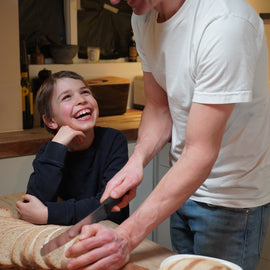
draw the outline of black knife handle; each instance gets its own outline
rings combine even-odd
[[[121,197],[116,199],[109,197],[101,204],[105,207],[107,213],[110,212],[113,207],[122,201],[122,200],[125,195],[124,195]]]

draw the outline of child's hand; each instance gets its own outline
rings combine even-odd
[[[81,131],[79,131],[75,130],[68,126],[62,126],[52,140],[52,141],[57,142],[61,144],[66,145],[67,147],[72,143],[79,144],[83,143],[84,139],[86,138],[85,134]]]
[[[22,196],[22,201],[17,201],[16,204],[16,209],[20,217],[24,220],[30,222],[34,224],[47,224],[48,214],[48,210],[46,206],[37,198],[35,196],[28,194],[26,194]]]

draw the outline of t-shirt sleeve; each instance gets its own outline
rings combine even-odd
[[[143,48],[142,49],[143,39],[144,34],[143,31],[144,27],[143,27],[139,24],[144,24],[147,18],[146,15],[141,15],[139,16],[133,13],[132,16],[131,20],[132,28],[133,30],[136,43],[136,48],[139,56],[141,60],[142,70],[146,72],[151,72],[151,70],[145,58]]]
[[[248,102],[252,100],[252,96],[253,84],[258,56],[259,47],[261,43],[262,36],[249,22],[237,17],[231,16],[224,18],[219,18],[208,25],[201,37],[196,55],[196,65],[194,71],[195,85],[193,102],[213,104],[228,103]]]

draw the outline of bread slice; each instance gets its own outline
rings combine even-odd
[[[25,227],[32,226],[28,224],[24,224],[8,223],[0,223],[0,239],[9,231],[16,228],[21,227]]]
[[[63,230],[61,226],[53,226],[49,228],[47,229],[49,230],[43,230],[36,239],[34,243],[33,249],[32,260],[32,265],[34,269],[40,269],[45,270],[50,269],[46,263],[41,255],[40,251],[43,246],[45,242],[47,242],[50,237],[58,231],[61,230]]]
[[[27,225],[25,226],[18,226],[12,229],[7,230],[0,238],[0,268],[9,268],[13,267],[13,264],[11,258],[11,253],[13,245],[14,244],[17,237],[21,234],[25,232],[30,227]]]
[[[38,231],[36,234],[27,245],[27,255],[28,265],[32,266],[31,267],[31,268],[36,269],[34,266],[36,265],[33,255],[34,255],[34,249],[35,243],[38,239],[42,233],[49,231],[52,229],[57,231],[60,226],[56,225],[46,225],[43,230]],[[43,242],[44,240],[44,238],[40,238],[42,239]],[[39,252],[40,254],[40,249]]]
[[[16,238],[11,251],[11,260],[13,264],[16,269],[26,269],[26,266],[23,265],[21,259],[21,252],[23,249],[23,245],[24,241],[32,231],[36,229],[36,226],[32,225],[34,226],[30,226],[23,234],[21,234]]]
[[[74,244],[75,242],[79,241],[79,235],[76,236],[76,237],[71,240],[65,245],[63,246],[63,250],[61,251],[60,249],[53,254],[51,259],[53,263],[54,266],[55,264],[58,268],[56,269],[67,269],[67,263],[72,259],[66,257],[65,254],[68,248]],[[61,255],[60,264],[56,264],[57,262],[56,255],[57,257],[59,253],[60,257]]]
[[[7,217],[12,217],[12,213],[10,209],[4,207],[0,207],[0,216]]]
[[[11,224],[9,225],[14,224],[32,224],[28,222],[17,218],[6,216],[0,216],[0,225],[4,224],[6,225]]]
[[[62,246],[58,248],[47,254],[44,258],[45,263],[49,266],[50,269],[62,269],[61,266],[61,261],[63,257],[65,257],[64,253],[66,249],[66,247],[70,242],[69,240],[69,242]],[[53,239],[70,228],[70,226],[65,226],[67,227],[63,227],[63,229],[58,231],[50,236],[47,240],[49,240],[48,241]],[[73,240],[72,238],[71,242]]]
[[[20,257],[20,259],[23,265],[27,268],[31,268],[30,253],[30,251],[32,247],[32,243],[40,232],[46,228],[48,227],[44,225],[36,225],[34,230],[31,231],[23,240],[23,246],[21,250]]]
[[[50,253],[46,255],[44,259],[48,266],[52,268],[50,269],[67,269],[67,263],[71,260],[65,256],[65,253],[69,247],[77,241],[79,241],[79,235],[78,235],[72,239],[64,245],[55,250]],[[106,221],[101,221],[100,223],[104,225],[104,226],[108,226]],[[52,240],[55,237],[51,237]]]

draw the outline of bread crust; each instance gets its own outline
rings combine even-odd
[[[22,264],[21,257],[21,252],[23,248],[23,244],[24,240],[35,228],[35,226],[30,226],[24,233],[20,235],[16,238],[12,247],[11,254],[11,260],[16,269],[28,269]]]
[[[35,225],[30,223],[8,215],[4,216],[0,216],[0,268],[3,269],[25,270],[36,269],[40,270],[61,269],[66,269],[67,264],[70,259],[65,256],[66,251],[74,242],[78,240],[79,235],[72,239],[66,244],[51,252],[44,257],[41,256],[40,251],[43,245],[70,228],[72,226],[48,225]],[[122,270],[129,269],[133,269],[131,265],[127,264]],[[134,269],[139,269],[143,270],[144,268],[137,268]]]
[[[46,230],[43,230],[36,239],[36,240],[34,243],[33,249],[32,252],[33,252],[32,257],[32,261],[34,269],[49,270],[50,268],[46,263],[41,255],[40,251],[43,246],[45,242],[47,242],[50,237],[57,231],[62,229],[62,227],[56,225],[51,227]]]
[[[2,235],[0,239],[0,251],[1,257],[0,264],[0,268],[8,268],[13,266],[13,261],[12,263],[11,257],[12,247],[13,247],[12,243],[14,243],[17,237],[18,236],[24,233],[29,227],[29,225],[24,225],[26,226],[17,226],[11,229],[7,229]]]
[[[218,261],[210,259],[211,258],[193,257],[189,257],[191,258],[182,258],[178,260],[167,263],[159,269],[162,270],[202,270],[200,269],[209,270],[231,270],[233,269],[229,267]]]
[[[7,217],[12,217],[12,213],[10,209],[4,207],[0,207],[0,216]]]

